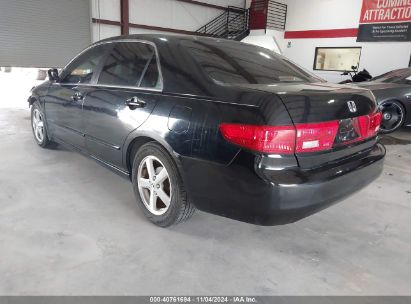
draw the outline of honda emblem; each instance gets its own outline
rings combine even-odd
[[[357,108],[355,102],[350,100],[351,101],[347,101],[348,109],[349,107],[350,112],[354,113],[357,112]]]

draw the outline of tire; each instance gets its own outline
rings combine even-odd
[[[45,122],[45,117],[43,112],[41,108],[37,102],[36,102],[32,105],[31,110],[31,123],[33,135],[36,142],[41,148],[51,147],[53,143],[49,140],[49,139]]]
[[[175,163],[166,150],[160,145],[154,142],[150,142],[140,147],[134,158],[132,172],[132,178],[133,188],[136,198],[146,217],[155,224],[161,227],[167,227],[184,221],[190,218],[195,211],[195,207],[188,200],[181,176]]]
[[[380,104],[379,107],[382,112],[382,118],[380,130],[381,133],[386,134],[394,132],[402,126],[405,120],[405,110],[403,106],[400,102],[391,100],[390,101],[386,101]]]

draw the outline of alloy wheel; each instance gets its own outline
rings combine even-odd
[[[381,129],[386,132],[390,132],[393,131],[399,127],[400,127],[403,121],[404,114],[403,110],[401,106],[394,102],[386,102],[380,106],[380,108],[382,112],[382,118]]]
[[[170,178],[166,169],[162,162],[156,157],[152,155],[148,155],[142,160],[139,166],[137,176],[137,183],[140,196],[146,208],[154,215],[162,215],[167,211],[170,205],[172,192]]]
[[[42,113],[36,108],[33,112],[32,123],[33,130],[37,141],[40,143],[42,143],[44,139],[44,122]]]

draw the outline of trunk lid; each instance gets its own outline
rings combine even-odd
[[[356,117],[369,114],[375,111],[377,106],[373,94],[369,90],[361,88],[328,83],[300,83],[296,84],[290,83],[280,83],[282,84],[260,85],[242,85],[242,87],[246,87],[257,90],[274,93],[280,97],[289,113],[294,124],[329,121]],[[355,102],[356,111],[352,112],[346,102],[351,101]]]
[[[350,86],[325,83],[310,83],[286,84],[282,83],[269,85],[246,85],[247,87],[273,93],[280,97],[297,129],[297,142],[302,133],[305,138],[303,143],[308,149],[303,152],[297,150],[295,154],[300,166],[304,169],[308,169],[336,162],[365,153],[376,144],[376,136],[368,134],[368,128],[372,126],[373,116],[378,111],[374,95],[369,90]],[[327,137],[331,132],[335,132],[335,139],[331,141],[325,149],[320,151],[312,148],[318,145],[322,145],[321,140]],[[326,122],[335,122],[334,127],[325,131],[321,130]],[[304,130],[305,126],[309,127],[318,123],[314,128]],[[298,131],[301,125],[302,130]]]

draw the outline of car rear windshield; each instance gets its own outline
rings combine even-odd
[[[247,44],[228,41],[204,40],[187,40],[182,42],[183,45],[190,53],[200,65],[205,72],[216,82],[226,84],[269,84],[291,82],[317,82],[322,80],[306,71],[284,58],[267,49]]]

